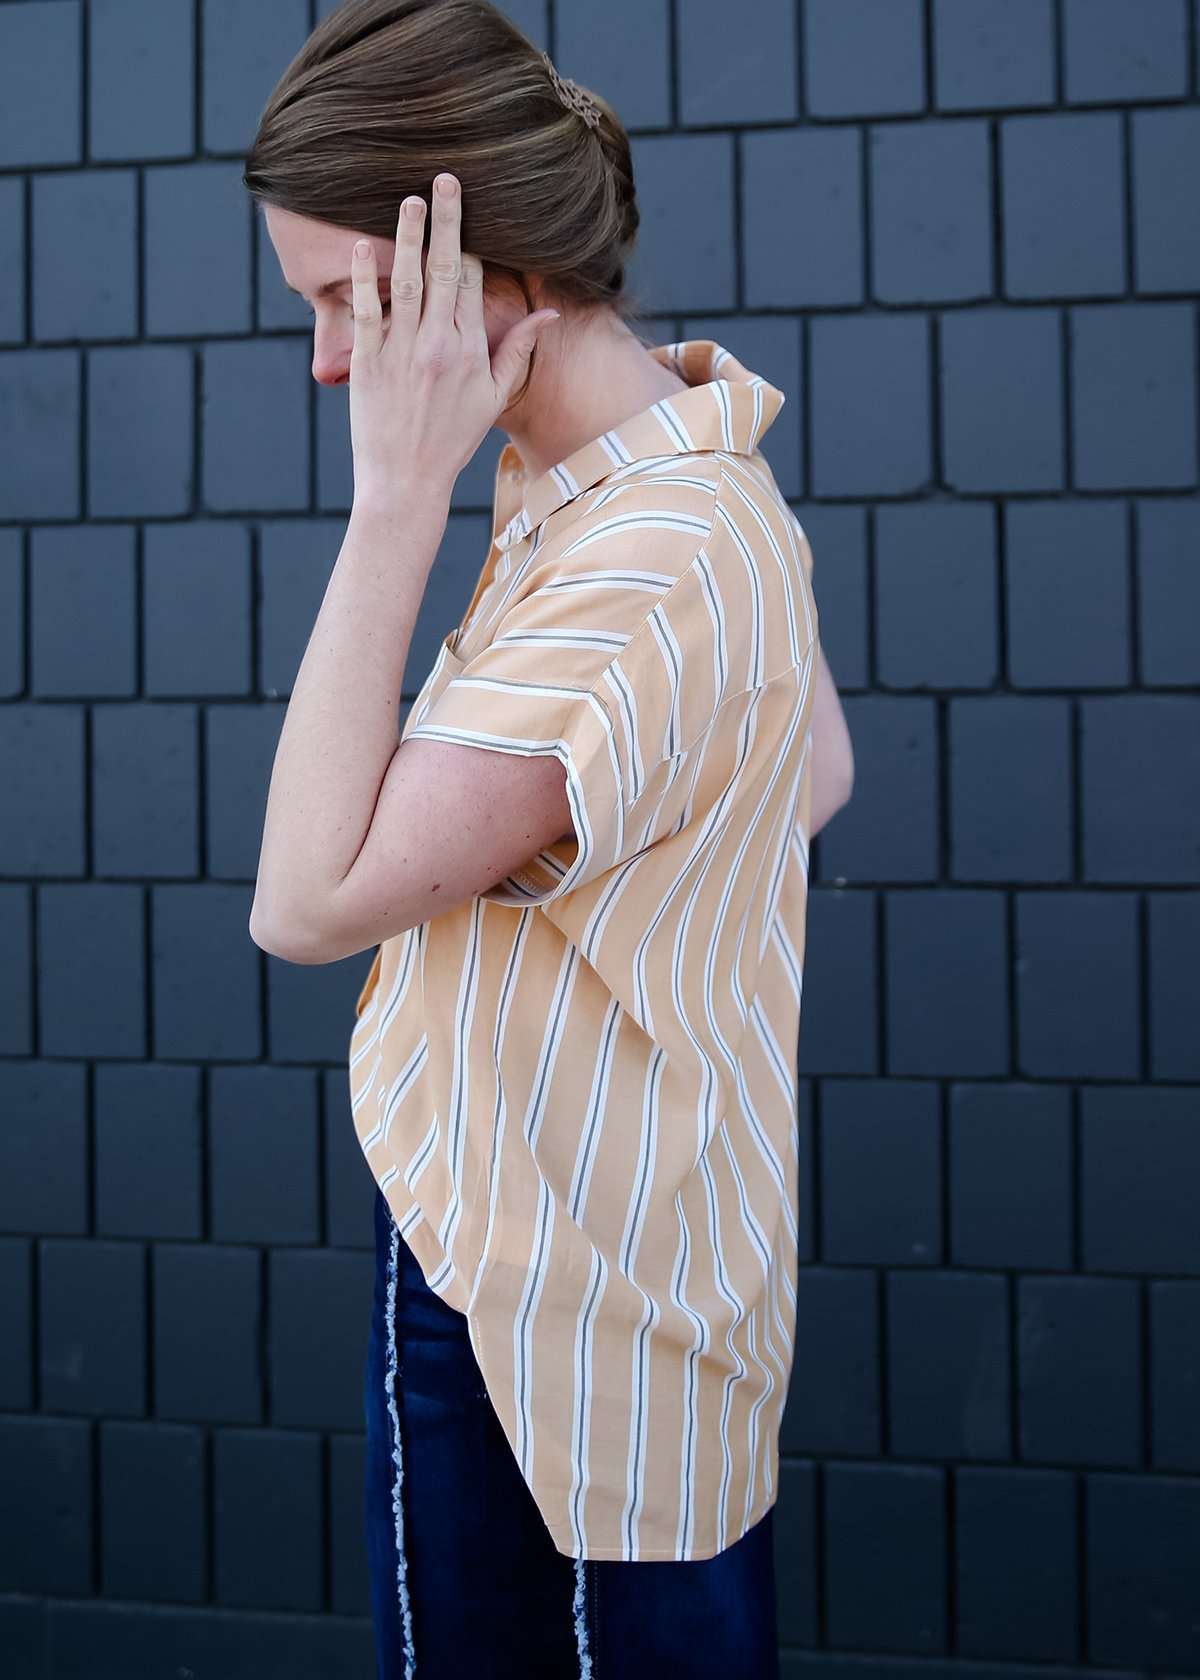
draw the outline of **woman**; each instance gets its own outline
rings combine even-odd
[[[348,0],[315,31],[272,94],[245,169],[287,281],[315,307],[313,376],[349,388],[355,492],[349,525],[293,690],[272,773],[251,930],[260,946],[292,962],[327,962],[376,947],[357,1005],[349,1065],[353,1123],[375,1181],[377,1276],[366,1376],[366,1526],[380,1676],[774,1676],[776,1669],[772,1515],[778,1487],[778,1427],[792,1362],[798,1193],[794,1051],[804,943],[808,838],[850,796],[850,745],[819,645],[810,548],[757,447],[785,396],[711,339],[655,346],[638,337],[623,274],[638,222],[627,136],[610,107],[568,80],[487,0]],[[396,712],[411,635],[459,474],[494,425],[509,435],[496,470],[490,550],[463,622],[446,636],[396,743]]]

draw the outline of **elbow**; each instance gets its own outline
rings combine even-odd
[[[295,925],[288,931],[277,923],[273,927],[254,906],[251,912],[248,928],[251,939],[256,946],[267,954],[294,964],[311,964],[323,960],[315,955],[312,941],[297,936]]]

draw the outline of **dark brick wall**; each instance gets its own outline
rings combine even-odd
[[[855,798],[815,843],[801,1058],[804,1161],[798,1344],[778,1508],[784,1672],[890,1680],[1076,1672],[1200,1674],[1200,1034],[1193,964],[1200,941],[1200,508],[1197,431],[1200,118],[1196,6],[1189,0],[741,0],[523,0],[508,9],[565,71],[604,89],[632,128],[645,231],[634,274],[653,302],[655,337],[715,336],[789,392],[766,451],[813,541],[824,645],[843,694],[858,757]],[[0,0],[0,884],[0,1666],[7,1680],[365,1678],[373,1670],[360,1525],[361,1379],[371,1284],[370,1181],[350,1128],[343,1061],[365,957],[313,970],[267,958],[246,935],[267,779],[287,697],[343,530],[351,484],[345,394],[312,383],[305,326],[237,180],[262,98],[314,19],[309,0]],[[463,476],[411,651],[410,694],[469,596],[485,544],[496,433]],[[255,1170],[264,1151],[286,1165],[267,1194]]]

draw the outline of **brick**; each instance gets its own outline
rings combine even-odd
[[[21,790],[21,800],[5,800],[0,807],[0,872],[10,876],[33,877],[82,874],[86,865],[84,822],[84,742],[82,709],[77,707],[16,704],[0,710],[0,784]]]
[[[100,1065],[95,1072],[95,1200],[97,1233],[114,1237],[198,1239],[203,1234],[202,1183],[202,1097],[199,1069],[182,1066],[124,1063]]]
[[[664,134],[636,136],[632,142],[633,166],[642,221],[635,250],[627,269],[627,282],[640,295],[653,296],[658,311],[732,309],[736,304],[736,243],[734,217],[734,154],[731,134]],[[702,193],[706,214],[694,214],[695,193]]]
[[[338,511],[349,512],[353,502],[353,466],[348,407],[348,384],[330,387],[320,386],[315,389],[316,423],[316,461],[315,476],[316,506],[325,512]],[[456,489],[471,470],[470,462],[457,482]],[[491,498],[490,481],[486,500]]]
[[[348,1251],[274,1249],[269,1256],[270,1324],[270,1421],[282,1427],[359,1430],[362,1426],[362,1375],[366,1358],[375,1265],[375,1255]]]
[[[42,1403],[46,1410],[104,1416],[144,1416],[146,1391],[145,1260],[141,1245],[124,1242],[47,1239],[40,1244],[39,1287],[39,1347]]]
[[[796,308],[864,302],[862,167],[862,135],[856,127],[812,128],[745,133],[743,144],[746,303],[753,308]]]
[[[1093,1465],[1134,1466],[1140,1461],[1142,1416],[1139,1377],[1140,1310],[1138,1285],[1132,1280],[1022,1277],[1017,1280],[1018,1318],[1019,1454],[1022,1459]]]
[[[1008,1072],[1007,947],[1004,898],[1000,893],[940,887],[927,891],[910,889],[885,894],[885,939],[888,1072],[893,1075],[982,1076]]]
[[[214,512],[249,510],[292,510],[308,506],[309,455],[308,388],[310,376],[307,344],[280,338],[255,342],[247,340],[206,345],[202,350],[204,391],[202,489],[205,509]]]
[[[250,1248],[160,1244],[153,1249],[153,1289],[154,1412],[157,1418],[228,1423],[257,1423],[263,1418],[260,1349],[262,1326],[261,1255]]]
[[[93,1057],[99,1059],[142,1058],[146,1053],[145,1017],[144,892],[139,885],[90,882],[78,884],[47,884],[40,890],[38,904],[38,1006],[42,1025],[41,1050],[49,1056]],[[88,953],[103,953],[100,972]]]
[[[195,49],[192,0],[91,0],[88,10],[89,36],[89,156],[94,160],[189,156],[195,147],[193,86]],[[136,78],[137,98],[130,98],[132,78]]]
[[[1023,309],[971,309],[941,317],[941,397],[943,409],[945,477],[948,488],[961,493],[1055,490],[1063,485],[1063,430],[1058,311],[1031,307]]]
[[[941,1152],[936,1086],[932,1082],[841,1080],[824,1086],[821,1122],[822,1257],[829,1264],[936,1265],[942,1261]]]
[[[878,1074],[876,902],[874,893],[813,886],[808,898],[803,997],[799,1038],[799,1070],[805,1074]]]
[[[10,350],[0,353],[0,428],[6,440],[0,456],[0,520],[77,519],[80,513],[80,354],[75,349]],[[8,13],[21,9],[19,4],[0,7],[0,25]],[[55,5],[66,5],[67,0],[53,0]]]
[[[1051,1471],[962,1467],[954,1476],[956,1646],[962,1657],[1062,1662],[1079,1660],[1076,1607],[1078,1575],[1075,1477]]]
[[[245,526],[224,520],[150,526],[145,533],[144,578],[144,649],[145,693],[161,698],[198,695],[245,696],[251,692],[253,599],[249,534]]]
[[[1115,295],[1125,290],[1125,237],[1123,199],[1123,149],[1121,119],[1117,113],[1073,113],[1011,117],[1001,123],[1004,235],[1004,283],[1006,296],[1017,299],[1059,296]]]
[[[252,706],[219,705],[206,709],[205,760],[207,872],[211,878],[244,879],[256,877],[261,843],[264,808],[285,708],[275,703]]]
[[[1164,498],[1136,502],[1137,542],[1137,596],[1141,677],[1145,686],[1170,685],[1200,686],[1200,647],[1192,628],[1200,618],[1200,502],[1193,499]]]
[[[990,151],[987,122],[966,119],[872,126],[869,131],[872,226],[872,295],[881,303],[972,301],[992,294],[992,207]],[[921,182],[920,209],[914,204],[914,184]]]
[[[6,1598],[0,1601],[0,1647],[15,1674],[35,1680],[50,1672],[48,1619],[46,1602],[27,1599]]]
[[[7,1057],[30,1056],[33,1052],[32,990],[29,979],[33,971],[33,898],[31,889],[23,884],[14,883],[6,885],[0,884],[0,1055]]]
[[[0,1480],[8,1509],[20,1514],[20,1520],[0,1525],[0,1574],[6,1593],[51,1594],[86,1594],[92,1592],[91,1512],[91,1433],[87,1422],[62,1418],[0,1417]]]
[[[55,1665],[64,1678],[169,1674],[179,1667],[179,1652],[187,1652],[188,1665],[196,1675],[219,1675],[222,1680],[287,1680],[302,1675],[305,1680],[337,1680],[368,1673],[375,1661],[370,1620],[311,1615],[214,1611],[208,1607],[192,1609],[83,1602],[57,1602],[49,1607]]]
[[[997,604],[995,518],[987,506],[944,502],[882,506],[876,510],[876,618],[879,685],[888,688],[988,688],[997,676]]]
[[[1200,153],[1200,109],[1162,109],[1134,111],[1131,121],[1136,290],[1144,292],[1200,291],[1200,219],[1192,160]]]
[[[1072,863],[1071,719],[1069,701],[993,695],[952,699],[949,705],[949,756],[952,875],[956,880],[1061,882],[1071,879]]]
[[[322,1608],[322,1540],[323,1506],[320,1438],[315,1434],[233,1429],[216,1432],[213,1444],[214,1483],[213,1516],[215,1549],[214,1596],[218,1604],[277,1610],[317,1610]]]
[[[1200,1224],[1196,1221],[1194,1189],[1200,1162],[1200,1134],[1194,1090],[1144,1087],[1125,1089],[1086,1089],[1082,1094],[1080,1189],[1083,1263],[1086,1268],[1104,1271],[1200,1275]]]
[[[934,0],[934,69],[937,105],[944,110],[971,108],[989,109],[1054,103],[1055,91],[1053,0]]]
[[[371,1605],[367,1550],[364,1540],[364,1487],[366,1472],[365,1442],[363,1436],[333,1435],[329,1442],[329,1462],[330,1536],[329,1541],[330,1607],[337,1616],[371,1616]]]
[[[929,329],[923,315],[824,315],[811,321],[811,367],[813,447],[812,487],[817,496],[903,495],[926,488],[932,475],[930,448]]]
[[[825,1466],[826,1637],[830,1648],[938,1653],[946,1651],[945,1565],[946,1555],[944,1472],[935,1468],[891,1465],[834,1464]]]
[[[34,178],[32,195],[33,261],[33,332],[38,341],[119,338],[137,334],[137,281],[136,258],[137,224],[136,177],[132,171],[113,170],[52,173]],[[80,250],[86,250],[86,260],[80,260]]]
[[[920,0],[808,0],[802,53],[808,114],[817,117],[900,114],[920,111],[925,104],[923,27]],[[871,52],[862,52],[863,42],[871,42]]]
[[[1185,1673],[1195,1670],[1199,1656],[1196,1617],[1195,1583],[1200,1571],[1200,1482],[1164,1478],[1096,1475],[1088,1478],[1086,1504],[1088,1560],[1087,1603],[1090,1661]]]
[[[197,743],[196,708],[187,705],[140,702],[132,704],[101,704],[93,707],[92,766],[93,856],[97,872],[109,877],[196,876],[199,868],[197,805]]]
[[[748,0],[739,16],[739,49],[731,54],[726,0],[693,0],[678,17],[678,68],[681,122],[685,125],[795,120],[798,114],[795,68],[797,56],[796,10],[789,0]]]
[[[951,1259],[958,1266],[1066,1271],[1072,1265],[1072,1152],[1069,1092],[1060,1086],[987,1083],[953,1085],[950,1092],[949,1150]]]
[[[852,800],[838,812],[827,833],[822,835],[822,871],[852,881],[934,881],[938,876],[938,805],[936,723],[933,699],[925,697],[870,696],[847,696],[842,704],[854,749],[856,786]]]
[[[33,1376],[31,1352],[33,1343],[33,1296],[31,1243],[6,1236],[0,1239],[0,1341],[6,1350],[5,1359],[0,1364],[0,1410],[27,1410],[33,1407]]]
[[[310,31],[307,0],[259,0],[250,12],[239,0],[203,0],[201,31],[203,106],[203,146],[206,151],[244,152],[251,146],[261,112],[272,90]]]
[[[1153,1462],[1157,1467],[1185,1471],[1200,1471],[1200,1282],[1161,1282],[1149,1286],[1150,1334],[1150,1410],[1153,1433]]]
[[[0,6],[0,168],[79,162],[81,155],[81,24],[79,0],[24,0]]]
[[[261,1055],[259,954],[247,931],[253,891],[247,887],[202,883],[153,886],[153,996],[156,1056],[221,1061],[255,1060]]]
[[[14,528],[0,530],[0,697],[13,698],[21,693],[26,683],[25,612],[25,570],[22,552],[22,533]]]
[[[316,1086],[311,1072],[267,1067],[214,1068],[210,1081],[208,1147],[213,1240],[222,1242],[313,1243],[320,1241],[318,1183]],[[269,1175],[260,1170],[264,1159],[274,1163]]]
[[[132,696],[137,690],[135,533],[133,527],[117,525],[93,526],[51,526],[30,533],[31,687],[38,697],[94,699]]]
[[[876,1273],[864,1269],[804,1267],[798,1272],[795,1356],[781,1431],[781,1449],[787,1453],[878,1455],[882,1441],[879,1354],[880,1314]]]
[[[1195,816],[1200,807],[1200,698],[1166,695],[1084,699],[1080,703],[1082,747],[1081,764],[1084,835],[1084,871],[1089,880],[1123,882],[1200,882],[1200,841]]]
[[[199,1429],[160,1424],[105,1422],[100,1429],[101,1550],[104,1594],[117,1598],[170,1602],[202,1602],[205,1596],[206,1558],[204,1435]]]
[[[759,446],[784,497],[799,496],[803,487],[803,389],[801,325],[797,318],[778,316],[747,316],[734,319],[727,317],[688,317],[683,324],[684,338],[707,338],[725,346],[749,369],[770,369],[770,382],[784,393],[785,405]],[[490,504],[491,490],[490,482],[483,493]],[[483,533],[480,546],[487,547],[487,532]]]
[[[263,523],[260,535],[259,573],[261,596],[259,619],[259,664],[263,694],[272,699],[288,697],[314,624],[345,527],[332,520],[284,520]],[[435,639],[427,633],[430,664],[436,647]],[[412,664],[417,637],[415,629],[409,657]]]
[[[1066,99],[1072,103],[1181,97],[1187,90],[1187,21],[1184,0],[1064,0],[1063,19]]]
[[[1196,1028],[1195,993],[1195,956],[1200,947],[1200,894],[1174,893],[1148,895],[1150,1026],[1150,1073],[1154,1079],[1200,1080],[1200,1035]]]
[[[336,1246],[374,1249],[373,1206],[375,1181],[361,1149],[352,1121],[347,1068],[323,1070],[323,1119],[321,1173],[326,1205],[325,1241]],[[365,964],[362,973],[363,980],[370,964]]]
[[[0,344],[21,342],[25,336],[25,189],[21,178],[0,179]]]
[[[795,509],[809,538],[814,557],[813,583],[819,611],[821,647],[840,691],[869,687],[869,616],[867,585],[867,510],[863,507],[825,505],[806,503]],[[823,566],[825,555],[836,556],[836,565]]]
[[[270,957],[266,964],[270,1029],[270,1054],[273,1062],[309,1064],[320,1060],[345,1063],[350,1033],[355,1025],[353,1007],[364,976],[364,958],[369,965],[371,953],[365,951],[329,964],[297,964]]]
[[[241,163],[203,162],[149,169],[145,173],[146,252],[146,331],[149,336],[236,333],[251,331],[251,223],[253,207],[241,182]]]
[[[1033,1078],[1137,1078],[1140,1062],[1137,908],[1135,895],[1076,891],[1016,893],[1016,959],[1018,1027],[1018,1072]]]
[[[1013,687],[1064,689],[1128,686],[1132,676],[1129,624],[1130,581],[1126,508],[1114,501],[1013,503],[1006,507],[1006,574],[1005,597],[1009,677]]]
[[[819,1553],[816,1508],[816,1465],[784,1462],[780,1466],[777,1501],[778,1519],[774,1525],[774,1568],[778,1589],[778,1637],[786,1645],[815,1646],[818,1642],[818,1606],[817,1577]]]
[[[185,347],[137,345],[90,352],[88,401],[89,511],[93,517],[149,517],[190,513],[192,500],[193,353]]]
[[[557,10],[554,62],[564,75],[574,75],[586,85],[603,91],[630,130],[670,125],[670,32],[667,0],[614,0],[605,14],[606,28],[596,28],[594,14],[573,7]],[[544,7],[538,36],[524,22],[519,26],[535,40],[544,32]],[[514,17],[515,7],[507,6],[506,13]],[[793,43],[790,62],[795,63],[795,47]]]
[[[1138,302],[1109,305],[1077,305],[1072,311],[1072,381],[1075,418],[1072,455],[1073,482],[1079,489],[1189,488],[1197,482],[1196,383],[1196,335],[1193,308],[1188,302]]]
[[[25,1232],[41,1235],[72,1235],[85,1233],[88,1222],[88,1164],[86,1070],[80,1063],[3,1061],[0,1068],[0,1227],[7,1233]],[[48,1138],[54,1139],[54,1148],[46,1148]]]
[[[1010,1375],[1006,1285],[1002,1277],[898,1272],[887,1275],[887,1327],[889,1451],[902,1457],[1001,1458],[1008,1456],[1010,1424],[1008,1399]]]

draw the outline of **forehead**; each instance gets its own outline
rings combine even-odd
[[[274,247],[285,283],[291,288],[309,296],[317,296],[349,284],[353,243],[363,235],[357,230],[344,228],[267,204],[263,212],[268,234]],[[374,239],[380,259],[390,250],[391,242]]]

